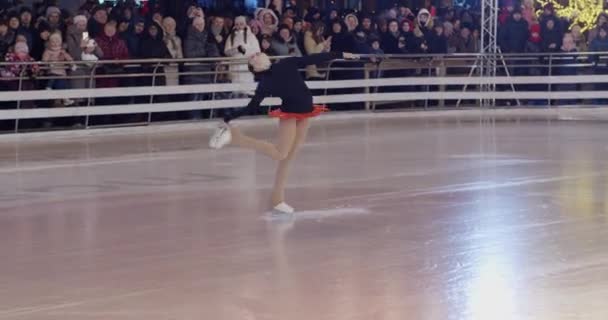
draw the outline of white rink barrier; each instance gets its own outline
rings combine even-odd
[[[311,81],[307,82],[310,89],[334,89],[387,87],[396,86],[435,86],[512,85],[541,84],[545,85],[564,84],[581,84],[608,83],[608,75],[577,75],[575,76],[549,76],[491,77],[413,77],[322,81]],[[192,94],[230,92],[240,92],[253,91],[256,87],[255,83],[247,84],[218,83],[212,84],[170,86],[128,87],[60,90],[40,90],[22,91],[0,92],[0,101],[23,101],[61,99],[118,97],[175,95],[182,94]],[[433,99],[442,99],[435,95]]]
[[[468,100],[491,99],[502,100],[529,99],[533,100],[608,99],[608,91],[551,91],[547,85],[548,91],[497,91],[493,92],[469,91],[451,91],[371,93],[363,93],[321,96],[315,96],[314,101],[318,104],[330,104],[360,102],[393,102],[423,100]],[[484,78],[480,77],[418,77],[325,81],[314,81],[308,83],[311,89],[377,88],[395,86],[425,86],[429,85],[440,86],[506,85],[535,84],[551,85],[568,84],[594,84],[608,82],[608,75],[578,75],[574,76],[501,77]],[[0,110],[0,120],[47,118],[63,117],[168,112],[244,107],[250,99],[224,99],[214,100],[167,103],[158,103],[79,107]],[[235,84],[214,84],[171,86],[57,90],[45,90],[6,92],[0,92],[0,101],[15,101],[86,98],[171,95],[222,92],[251,91],[256,87],[253,83],[249,85]],[[268,106],[281,104],[278,98],[264,99],[263,104]]]

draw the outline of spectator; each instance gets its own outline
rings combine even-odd
[[[182,42],[181,38],[177,34],[177,24],[175,20],[171,17],[167,17],[163,19],[164,38],[163,40],[168,51],[170,58],[175,59],[183,59],[184,57],[183,51]],[[179,69],[177,63],[172,63],[164,68],[165,72],[166,84],[168,86],[175,86],[179,85]]]
[[[412,12],[411,9],[405,6],[400,6],[399,11],[397,18],[397,20],[401,23],[406,20],[413,21],[417,18],[416,17]]]
[[[596,25],[593,29],[589,31],[588,36],[588,44],[592,44],[591,43],[597,36],[601,28],[608,23],[608,14],[604,12],[603,12],[598,16]]]
[[[54,78],[47,82],[47,89],[69,89],[69,84],[66,78],[67,76],[67,70],[70,66],[65,63],[73,61],[73,59],[65,49],[63,49],[63,43],[61,33],[57,32],[52,34],[51,33],[46,50],[44,52],[42,60],[44,62],[59,62],[56,64],[50,64],[49,66],[48,75]],[[69,106],[75,102],[66,98],[61,101],[64,106]]]
[[[298,47],[304,56],[305,55],[304,48],[304,25],[302,20],[298,18],[294,19],[293,35],[296,41]]]
[[[447,39],[444,34],[443,25],[438,23],[434,25],[433,32],[428,36],[427,41],[429,47],[428,52],[432,54],[447,54],[448,50],[447,43]]]
[[[34,46],[31,52],[32,57],[37,61],[41,60],[45,50],[46,44],[49,39],[51,34],[50,30],[50,26],[45,21],[41,21],[38,26],[38,29],[33,40]]]
[[[313,24],[311,23],[317,22],[322,20],[321,11],[316,7],[311,7],[309,8],[304,20],[307,22]]]
[[[83,50],[86,46],[90,37],[85,37],[85,32],[87,32],[88,19],[83,15],[79,15],[73,18],[74,24],[68,28],[66,39],[67,46],[69,54],[76,60],[80,60]]]
[[[429,12],[427,9],[421,9],[418,14],[417,18],[416,29],[418,29],[420,33],[424,36],[425,40],[432,32],[433,28],[433,21]]]
[[[591,43],[588,49],[592,52],[608,52],[608,26],[604,25],[603,27],[599,29],[599,31],[598,35]]]
[[[555,11],[554,4],[552,3],[548,3],[543,7],[543,11],[540,17],[539,16],[539,21],[541,25],[541,33],[542,35],[542,30],[546,24],[545,25],[545,20],[549,19],[553,19],[556,20],[557,18]]]
[[[458,53],[479,53],[479,47],[477,39],[475,39],[471,32],[469,28],[465,26],[460,31],[460,37],[459,44],[457,50]]]
[[[22,7],[20,13],[20,23],[21,25],[18,32],[19,34],[23,34],[26,37],[27,41],[28,48],[33,48],[33,40],[36,34],[36,29],[33,23],[32,24],[33,19],[32,10],[28,7]]]
[[[134,24],[136,18],[133,14],[133,8],[129,6],[126,6],[119,9],[119,20],[128,23],[129,25],[133,25],[133,22]]]
[[[451,54],[457,52],[462,39],[459,34],[458,34],[454,32],[454,28],[452,23],[448,21],[447,21],[443,23],[444,31],[444,35],[447,40],[447,53]]]
[[[383,55],[386,53],[382,50],[381,46],[381,42],[380,38],[374,35],[369,38],[369,45],[371,49],[370,48],[369,54],[374,55]],[[372,56],[371,60],[372,62],[377,63],[379,62],[378,58]],[[377,75],[372,75],[372,78],[379,76]]]
[[[535,23],[538,19],[535,8],[534,7],[534,0],[525,0],[523,1],[522,12],[522,16],[523,18],[530,26]]]
[[[538,54],[543,52],[541,33],[541,26],[537,23],[530,26],[530,36],[527,43],[525,51],[527,53],[534,54]],[[530,66],[527,70],[527,75],[532,76],[541,76],[547,73],[539,66],[542,65],[544,59],[540,56],[531,56],[529,62]],[[530,91],[539,91],[548,90],[547,85],[541,84],[531,84],[526,86],[526,89]],[[545,105],[547,101],[543,100],[535,100],[537,99],[528,101],[528,105]]]
[[[557,59],[555,59],[555,65],[557,66],[554,74],[561,76],[569,76],[577,74],[577,68],[567,65],[576,63],[577,59],[577,55],[568,55],[566,56],[561,56]],[[563,37],[561,44],[560,53],[575,53],[577,52],[573,37],[570,33],[566,33]],[[560,84],[556,86],[556,91],[577,91],[577,84]],[[576,104],[577,100],[575,99],[571,99],[567,100],[561,100],[557,102],[560,105],[567,105]]]
[[[205,30],[205,23],[204,19],[199,17],[194,19],[192,25],[187,33],[187,37],[184,42],[184,56],[187,58],[210,58],[219,57],[219,52],[217,46],[210,40],[212,39]],[[190,84],[202,84],[211,83],[213,78],[210,73],[212,69],[211,65],[207,63],[201,63],[187,67],[187,71],[193,73],[201,73],[187,76],[186,82]],[[195,95],[192,100],[203,100],[207,94]],[[201,118],[201,111],[192,113],[194,118]]]
[[[0,57],[4,58],[6,54],[9,50],[10,45],[11,46],[15,39],[15,33],[10,30],[8,25],[8,21],[0,19]]]
[[[261,51],[269,56],[277,56],[278,54],[273,50],[272,45],[273,37],[269,35],[262,35],[262,37],[260,40],[260,45]]]
[[[270,2],[268,6],[268,9],[272,11],[277,17],[282,15],[283,9],[283,0],[270,0]]]
[[[326,31],[331,32],[332,27],[331,26],[334,21],[339,19],[338,9],[330,9],[328,14],[325,17],[326,25],[330,28]]]
[[[249,22],[249,25],[253,35],[257,38],[259,39],[261,37],[262,31],[262,24],[259,20],[255,19],[251,19]]]
[[[80,12],[91,12],[95,10],[95,9],[98,5],[99,1],[97,0],[86,0],[86,1],[79,9]]]
[[[432,4],[432,0],[424,0],[424,8],[421,10],[426,10],[430,15],[430,19],[434,18],[437,16],[437,12],[436,7]]]
[[[517,10],[513,12],[512,18],[499,30],[499,42],[503,53],[523,53],[525,49],[529,35],[529,30],[527,22],[522,19],[521,11]]]
[[[106,23],[103,29],[103,33],[96,38],[95,40],[102,52],[104,60],[124,60],[129,59],[129,52],[126,43],[117,34],[117,22],[113,20]],[[125,74],[124,66],[121,64],[104,64],[103,69],[99,71],[102,74],[110,75],[113,74]],[[118,87],[121,82],[118,78],[101,78],[97,80],[97,87],[104,88]],[[114,100],[105,100],[110,103]]]
[[[87,39],[85,46],[82,51],[80,58],[81,61],[85,62],[81,68],[84,69],[84,74],[90,74],[94,65],[96,61],[98,61],[103,57],[103,53],[99,47],[94,39]],[[92,87],[94,83],[90,85]]]
[[[277,16],[272,10],[266,9],[258,9],[255,14],[256,18],[262,25],[261,33],[267,35],[272,35],[278,31],[278,27],[279,21]]]
[[[385,54],[402,54],[407,51],[406,44],[407,44],[405,36],[403,36],[399,29],[398,21],[395,19],[388,22],[388,32],[382,35],[381,42],[381,46]],[[408,24],[405,21],[404,24]]]
[[[561,50],[563,35],[561,31],[557,27],[555,18],[549,18],[544,19],[544,29],[541,25],[542,48],[543,52],[557,52]]]
[[[401,24],[401,33],[405,40],[405,53],[409,53],[413,54],[421,52],[421,46],[424,42],[424,39],[416,37],[414,34],[413,22],[409,20],[404,20]]]
[[[131,28],[130,21],[126,20],[125,20],[121,18],[121,19],[118,20],[118,31],[119,36],[121,36],[127,33]]]
[[[180,27],[179,35],[184,38],[187,36],[187,33],[190,29],[193,23],[193,20],[197,18],[201,18],[205,19],[205,15],[204,11],[201,7],[196,4],[191,4],[188,8],[186,12],[186,19],[183,19],[182,23]]]
[[[379,39],[379,37],[375,33],[375,29],[372,21],[370,17],[366,15],[363,15],[361,22],[358,26],[354,32],[355,43],[356,43],[358,52],[368,52],[371,50],[369,38],[373,35]]]
[[[294,25],[294,19],[292,17],[286,16],[288,17],[284,17],[282,21],[282,24],[286,25],[289,29],[289,30],[293,31]]]
[[[344,19],[345,24],[347,28],[347,32],[354,33],[357,29],[359,25],[359,20],[356,15],[351,13],[351,14],[346,15],[346,16]]]
[[[171,57],[169,50],[163,39],[164,38],[161,26],[156,22],[151,22],[146,29],[140,43],[140,50],[141,58],[146,59],[167,59]],[[145,77],[141,83],[145,86],[161,86],[165,85],[165,81],[164,76],[159,76],[164,73],[164,68],[157,68],[156,63],[142,65],[143,73],[148,74],[154,74],[156,77]]]
[[[573,24],[571,27],[571,33],[574,39],[576,47],[578,52],[584,52],[588,51],[588,48],[587,41],[584,34],[583,34],[581,26],[577,24]]]
[[[355,48],[356,48],[354,37],[346,31],[346,27],[343,22],[336,18],[331,24],[331,34],[330,32],[331,40],[331,45],[332,51],[341,52],[356,52]]]
[[[88,22],[88,28],[89,34],[91,38],[97,38],[104,35],[104,27],[108,20],[108,15],[106,10],[102,6],[98,6],[93,9],[92,14],[92,18]],[[99,40],[98,43],[99,45]]]
[[[287,13],[289,12],[294,15],[294,17],[299,15],[300,13],[300,8],[298,8],[297,4],[297,0],[287,0],[286,3],[285,8],[286,6],[285,12]]]
[[[220,56],[224,56],[224,50],[226,45],[226,41],[228,37],[228,32],[226,32],[225,23],[225,19],[222,17],[213,17],[211,25],[211,31],[210,35],[209,42],[216,47],[216,51],[218,52]]]
[[[325,26],[323,22],[318,21],[312,24],[312,28],[305,33],[304,38],[304,47],[307,54],[310,55],[326,52],[329,52],[331,48],[331,38],[324,38],[325,30]],[[319,73],[316,65],[311,65],[306,67],[306,75],[307,79],[320,79],[325,78],[325,74]]]
[[[235,19],[235,25],[226,43],[225,52],[226,56],[230,57],[247,59],[257,53],[261,52],[258,40],[253,36],[244,16],[241,16]],[[253,75],[249,71],[246,61],[242,63],[235,63],[230,65],[231,79],[233,83],[254,83]],[[247,95],[252,95],[254,91],[247,91]]]
[[[162,22],[164,18],[164,15],[160,12],[155,12],[152,17],[152,22],[157,24],[157,26],[161,26],[162,28]],[[204,19],[204,16],[203,17]]]
[[[8,16],[8,22],[9,30],[13,32],[15,35],[17,34],[20,27],[20,18],[17,12],[10,12]]]
[[[599,33],[591,43],[588,49],[592,52],[608,52],[608,25],[604,25],[599,29]],[[591,57],[594,61],[593,74],[604,75],[608,74],[608,67],[605,66],[606,62],[604,58],[602,62],[600,56],[595,55]],[[595,89],[600,91],[604,91],[608,90],[608,83],[598,83],[594,85]],[[593,101],[596,104],[606,104],[608,100],[606,99],[597,99]]]
[[[272,47],[275,52],[280,56],[288,56],[301,57],[302,53],[298,47],[296,40],[292,32],[287,25],[280,25],[278,34],[274,38],[272,42]]]
[[[137,59],[141,59],[142,57],[140,50],[140,44],[144,35],[145,27],[145,23],[143,18],[135,18],[133,27],[122,33],[118,35],[127,45],[128,51],[131,58]]]
[[[63,22],[61,18],[61,13],[62,15],[61,9],[55,6],[51,6],[47,8],[46,13],[46,19],[50,27],[50,29],[52,33],[59,32],[63,34],[65,33],[64,23]]]
[[[19,81],[17,80],[21,75],[25,76],[21,84],[21,90],[30,90],[34,89],[34,83],[31,79],[31,77],[36,76],[39,72],[39,68],[37,64],[32,63],[36,61],[29,55],[29,48],[25,42],[15,44],[13,52],[7,53],[4,60],[8,63],[14,63],[3,69],[1,75],[3,80],[7,81],[9,90],[19,90]],[[30,64],[23,64],[28,63]]]
[[[363,18],[361,19],[361,23],[357,29],[358,36],[367,40],[367,38],[373,34],[377,35],[377,31],[375,26],[371,17],[367,15],[363,15]]]
[[[97,58],[95,61],[102,57],[102,51],[97,47],[95,42],[89,43],[89,37],[85,35],[88,22],[87,18],[83,15],[74,16],[74,24],[68,28],[66,39],[67,46],[69,55],[76,61],[82,61],[84,52],[89,50],[88,54],[93,55]],[[90,87],[90,81],[84,78],[84,77],[91,74],[91,66],[87,64],[78,64],[76,69],[71,71],[70,75],[74,77],[82,77],[70,79],[71,88],[76,89],[81,89]],[[87,55],[87,61],[94,61],[91,57]],[[81,101],[76,101],[76,103],[83,102]]]

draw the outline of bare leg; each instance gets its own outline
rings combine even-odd
[[[273,207],[285,201],[285,187],[291,162],[297,154],[302,144],[305,142],[309,127],[309,120],[307,119],[297,121],[297,125],[295,139],[289,152],[286,158],[280,161],[279,162],[276,173],[272,196],[272,205]]]
[[[280,161],[288,157],[296,138],[297,122],[295,119],[281,119],[279,122],[278,140],[276,145],[268,142],[249,137],[243,134],[236,127],[230,127],[232,138],[232,144],[242,147],[256,150],[270,157],[275,160]]]

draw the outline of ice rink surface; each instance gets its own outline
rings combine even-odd
[[[523,119],[488,121],[433,118],[367,117],[316,119],[308,141],[294,165],[287,200],[300,211],[292,217],[276,219],[267,214],[269,191],[275,170],[273,162],[248,150],[232,149],[213,151],[206,149],[209,126],[193,125],[93,131],[86,133],[55,133],[0,137],[0,320],[183,320],[187,319],[238,320],[305,320],[548,319],[608,319],[608,128],[606,123]],[[276,125],[268,120],[244,123],[242,130],[257,137],[272,138]]]

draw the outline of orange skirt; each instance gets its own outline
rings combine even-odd
[[[286,119],[292,119],[301,120],[309,118],[315,117],[325,112],[327,112],[330,110],[326,106],[322,105],[314,105],[313,111],[306,113],[289,113],[281,111],[281,109],[276,109],[269,112],[269,116],[273,118]]]

